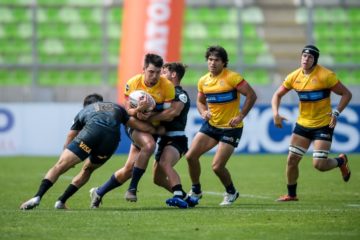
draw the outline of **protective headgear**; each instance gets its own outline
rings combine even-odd
[[[303,48],[302,53],[306,53],[311,54],[314,58],[314,62],[312,66],[315,66],[317,64],[320,53],[319,49],[316,46],[312,45],[307,45]]]

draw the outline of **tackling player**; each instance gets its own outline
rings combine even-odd
[[[156,132],[155,128],[149,124],[132,117],[129,117],[125,109],[119,105],[109,102],[103,102],[103,97],[98,94],[92,94],[85,97],[83,104],[84,108],[75,116],[74,122],[69,132],[64,145],[64,149],[58,161],[47,173],[41,183],[37,192],[34,197],[20,205],[20,209],[25,210],[32,209],[39,205],[43,196],[53,185],[61,175],[80,162],[84,161],[84,164],[79,174],[73,178],[72,182],[55,204],[55,208],[60,209],[66,209],[65,202],[71,196],[88,181],[93,171],[103,165],[114,153],[120,141],[120,128],[121,124],[125,125],[155,134]]]
[[[299,174],[298,164],[308,149],[312,142],[314,146],[313,155],[313,166],[320,171],[327,171],[339,167],[341,171],[343,179],[346,183],[349,180],[351,172],[348,166],[348,160],[346,154],[341,154],[336,158],[329,158],[328,156],[331,145],[334,129],[337,123],[337,119],[352,98],[352,94],[337,78],[335,74],[317,63],[320,53],[319,49],[312,45],[308,45],[303,48],[301,58],[301,67],[289,74],[283,83],[274,94],[272,98],[272,107],[274,118],[274,124],[281,129],[282,121],[286,119],[278,113],[279,107],[282,97],[288,93],[292,89],[297,92],[299,99],[299,116],[290,141],[289,152],[287,159],[287,165],[286,169],[288,194],[280,197],[277,201],[297,201],[297,181]],[[331,92],[341,96],[341,98],[335,109],[331,111]]]
[[[182,188],[180,177],[174,168],[175,165],[188,150],[188,140],[185,134],[185,130],[187,119],[187,115],[190,108],[190,99],[187,93],[180,85],[181,80],[185,73],[186,66],[181,63],[173,62],[164,64],[162,70],[162,74],[174,84],[175,88],[175,99],[172,107],[161,112],[161,113],[149,118],[152,120],[157,120],[162,119],[161,125],[165,127],[166,131],[166,134],[160,137],[160,141],[158,141],[158,148],[155,156],[154,169],[154,183],[173,193],[173,197],[166,200],[166,203],[170,206],[175,206],[182,208],[193,207],[198,204],[198,199],[188,196]]]

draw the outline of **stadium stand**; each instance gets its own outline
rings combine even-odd
[[[260,91],[277,86],[288,72],[298,66],[299,50],[306,43],[312,42],[319,46],[321,53],[320,62],[336,71],[344,83],[360,88],[360,47],[358,43],[360,38],[360,2],[355,0],[320,0],[314,1],[306,0],[245,0],[241,1],[225,0],[186,0],[187,6],[185,13],[182,46],[182,61],[190,67],[182,83],[190,89],[196,89],[197,79],[207,71],[204,55],[207,46],[217,44],[224,46],[228,52],[230,60],[229,67],[238,71]],[[0,101],[16,101],[16,95],[5,92],[8,86],[48,89],[62,87],[74,87],[80,89],[84,87],[104,87],[115,89],[119,59],[119,43],[121,39],[122,0],[103,1],[99,0],[90,1],[84,0],[73,1],[69,0],[39,0],[31,2],[24,0],[3,0],[0,4],[0,89]],[[44,94],[48,96],[57,95],[56,99],[60,99],[59,92],[55,94]],[[76,95],[64,101],[78,100]],[[35,99],[39,94],[33,93]]]

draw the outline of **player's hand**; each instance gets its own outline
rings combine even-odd
[[[329,128],[335,128],[335,127],[337,123],[337,116],[336,116],[331,113],[330,112],[331,118],[329,125]]]
[[[210,111],[206,110],[207,111],[202,112],[201,116],[204,120],[208,121],[211,117],[211,115]]]
[[[146,121],[152,114],[150,113],[152,112],[148,112],[142,111],[144,112],[137,112],[136,117],[140,120]]]
[[[285,121],[283,120],[287,121],[288,120],[284,117],[278,114],[279,115],[276,115],[273,117],[274,123],[275,126],[279,128],[280,128],[284,127],[282,125],[282,121]]]
[[[139,100],[137,108],[136,107],[137,112],[143,112],[148,108],[149,104],[148,102],[150,101],[145,97]]]
[[[230,126],[234,128],[235,127],[243,120],[244,116],[241,114],[238,115],[240,116],[237,116],[231,119],[229,123]]]

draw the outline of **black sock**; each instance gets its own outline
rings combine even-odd
[[[296,192],[297,188],[297,183],[293,185],[287,185],[288,191],[288,195],[292,197],[296,197],[297,196]]]
[[[198,184],[193,184],[192,187],[192,192],[194,192],[196,194],[200,194],[201,192],[201,184],[200,183]]]
[[[230,194],[235,194],[236,190],[234,187],[233,183],[232,183],[226,187],[226,192]]]
[[[105,194],[113,189],[118,187],[122,185],[122,183],[118,182],[114,174],[113,174],[108,181],[98,188],[98,190],[96,191],[99,196],[103,197]]]
[[[337,162],[337,166],[339,167],[344,164],[344,160],[343,159],[338,157],[339,158],[335,158],[335,159]]]
[[[59,200],[63,203],[65,203],[69,197],[70,198],[76,191],[77,193],[78,189],[75,185],[71,184],[69,184],[69,185],[63,194],[64,195],[62,195],[57,199]]]
[[[36,196],[34,197],[39,196],[41,199],[43,196],[48,190],[49,189],[53,186],[53,184],[50,180],[46,179],[43,179],[39,187],[38,192],[34,195]]]
[[[128,190],[132,190],[136,191],[137,189],[138,184],[141,178],[145,171],[145,169],[141,169],[137,167],[134,167],[132,173],[132,177]]]
[[[187,194],[184,192],[181,184],[178,184],[172,187],[172,191],[174,194],[174,196],[178,196],[182,198],[185,198]],[[181,191],[181,195],[180,193]]]

